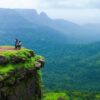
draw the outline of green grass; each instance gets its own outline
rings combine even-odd
[[[100,100],[100,92],[94,93],[96,92],[87,92],[77,91],[73,91],[61,92],[63,91],[57,92],[51,92],[53,91],[45,93],[44,94],[43,100]]]
[[[12,64],[9,64],[5,65],[5,67],[1,66],[0,67],[0,72],[1,74],[6,73],[10,71],[15,69],[14,66],[10,65]]]
[[[100,94],[97,94],[96,96],[96,100],[100,100]]]
[[[20,50],[6,50],[2,51],[4,50],[0,51],[0,56],[2,56],[6,58],[7,58],[9,63],[8,63],[4,65],[0,65],[0,74],[6,74],[10,72],[12,70],[14,70],[18,68],[18,69],[21,68],[27,68],[25,69],[30,68],[34,68],[34,66],[38,59],[44,59],[40,56],[35,54],[35,56],[30,58],[29,59],[27,55],[31,52],[30,51],[32,52],[33,51],[23,48]],[[22,57],[20,58],[24,58],[27,60],[25,62],[14,64],[12,63],[11,59],[13,56]],[[7,46],[4,46],[0,47],[1,48],[5,48],[3,49],[9,48],[13,48],[15,47]]]
[[[69,100],[69,96],[65,93],[60,93],[50,92],[52,93],[47,93],[44,95],[44,99],[42,100]]]

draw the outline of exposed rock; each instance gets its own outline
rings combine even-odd
[[[19,81],[24,81],[25,80],[25,76],[26,75],[22,74],[19,79]]]
[[[38,63],[35,64],[35,68],[38,70],[41,68],[42,64],[38,62]]]
[[[15,64],[18,63],[22,63],[26,61],[26,58],[24,58],[17,56],[13,56],[11,60],[13,61],[11,62]]]
[[[0,82],[0,88],[4,87],[3,86],[3,82]]]
[[[28,55],[26,55],[30,58],[35,56],[35,53],[33,51],[29,51]]]
[[[28,75],[26,76],[33,77],[34,75],[34,70],[32,69],[28,69],[26,74]]]
[[[0,55],[0,64],[3,65],[8,63],[8,59],[5,57]]]
[[[8,73],[13,76],[17,73],[13,70],[12,70]]]
[[[42,68],[44,66],[45,62],[44,60],[40,59],[36,61],[38,62],[34,64],[36,65],[35,66],[36,70],[38,70]]]
[[[41,69],[44,65],[45,63],[46,62],[42,59],[38,60],[37,62],[41,63]]]

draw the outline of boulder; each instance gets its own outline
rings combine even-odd
[[[41,67],[40,65],[41,68],[44,66],[45,62],[43,59],[39,59],[37,62],[41,63]]]
[[[35,68],[38,70],[41,68],[42,64],[38,62],[38,63],[35,64]]]

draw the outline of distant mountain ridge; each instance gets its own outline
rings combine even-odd
[[[16,29],[20,29],[16,31],[19,32],[21,32],[22,29],[26,29],[33,30],[32,33],[33,31],[35,32],[36,28],[39,32],[40,34],[41,30],[43,33],[42,28],[47,29],[51,32],[55,34],[58,33],[57,37],[59,34],[61,37],[65,37],[67,41],[64,42],[69,43],[86,43],[95,42],[100,40],[99,35],[100,37],[99,30],[100,32],[99,28],[98,31],[94,31],[96,30],[92,28],[92,31],[90,26],[89,30],[86,24],[86,26],[81,26],[77,24],[73,23],[72,22],[61,19],[52,19],[48,16],[47,15],[46,13],[42,12],[39,14],[36,10],[32,9],[0,9],[0,34],[5,33],[6,33],[6,31],[10,30],[10,32],[11,32]],[[44,32],[45,34],[45,31]]]
[[[97,33],[100,33],[99,24],[92,24],[92,25],[90,24],[88,28],[88,25],[81,26],[75,23],[62,19],[51,19],[46,13],[42,12],[39,15],[36,10],[16,10],[19,14],[20,12],[20,15],[29,21],[33,23],[35,23],[35,25],[44,26],[46,26],[53,29],[58,31],[63,34],[66,35],[66,36],[70,43],[87,43],[100,41],[100,38],[98,38],[100,35],[100,34]],[[94,29],[93,27],[94,25]]]

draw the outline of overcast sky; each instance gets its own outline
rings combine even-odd
[[[73,22],[81,24],[92,23],[100,23],[100,0],[0,0],[0,7],[3,8],[26,8],[37,9],[40,13],[40,11],[44,11],[52,18],[63,18],[67,20],[73,21]]]

